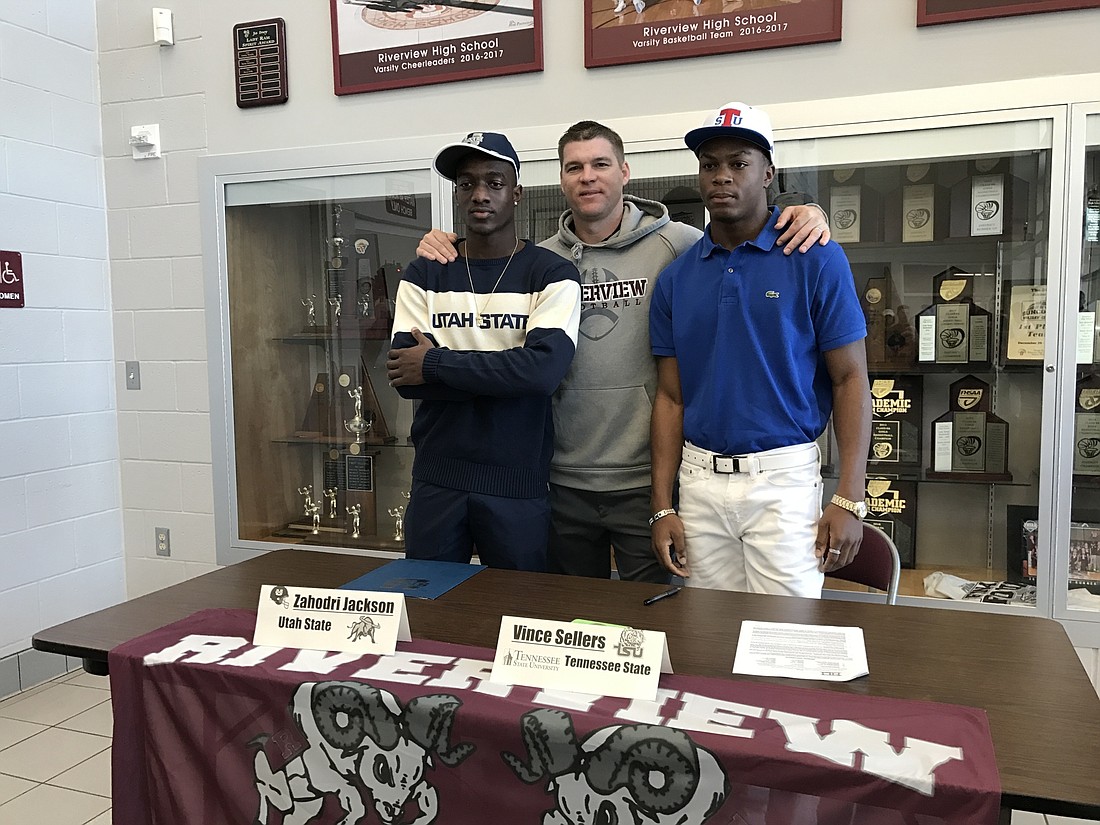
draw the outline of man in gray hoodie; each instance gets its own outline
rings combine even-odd
[[[553,399],[555,439],[551,470],[551,533],[548,562],[551,572],[607,578],[612,574],[609,547],[614,549],[616,569],[622,579],[663,583],[670,579],[651,551],[649,429],[651,408],[657,382],[656,363],[650,352],[648,319],[651,290],[660,272],[701,237],[699,228],[671,221],[667,208],[658,202],[623,194],[631,175],[620,136],[602,124],[586,120],[569,127],[558,142],[562,190],[569,209],[560,217],[558,234],[539,244],[576,263],[582,282],[582,308],[577,349],[572,365]],[[775,225],[786,230],[777,241],[787,255],[830,239],[823,211],[814,206],[795,206],[784,209]],[[435,260],[454,261],[454,234],[433,230],[422,240],[416,254]]]

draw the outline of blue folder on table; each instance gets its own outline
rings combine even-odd
[[[484,565],[408,559],[398,559],[375,569],[343,585],[339,589],[402,593],[408,598],[435,599],[484,569]]]

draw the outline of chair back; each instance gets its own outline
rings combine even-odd
[[[863,526],[863,536],[858,555],[851,563],[827,574],[830,577],[873,587],[884,592],[886,596],[886,603],[892,605],[896,603],[901,567],[899,555],[895,544],[880,528],[865,522]]]

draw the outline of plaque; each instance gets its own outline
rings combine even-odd
[[[872,375],[870,384],[872,405],[871,440],[868,461],[880,469],[890,467],[915,469],[921,465],[922,414],[922,400],[923,380],[921,376],[883,377]]]
[[[972,375],[968,375],[949,386],[949,410],[933,422],[932,444],[933,448],[932,465],[928,471],[928,478],[963,478],[974,476],[984,481],[1012,481],[1007,465],[1009,424],[992,412],[991,386]]]
[[[969,348],[970,305],[963,303],[944,303],[935,306],[935,337],[934,348],[935,362],[941,364],[970,363]]]
[[[1007,326],[1005,357],[1007,361],[1041,361],[1044,356],[1045,345],[1046,303],[1047,289],[1046,285],[1016,284],[1011,286]]]
[[[342,461],[330,459],[325,459],[323,463],[323,481],[326,488],[346,489],[346,475],[345,466]]]
[[[918,315],[918,361],[948,365],[971,364],[988,364],[990,360],[990,313],[973,303],[973,275],[951,267],[934,278],[933,303]]]
[[[860,243],[861,221],[861,187],[857,185],[846,185],[844,186],[833,186],[830,191],[830,222],[833,240],[839,243]]]
[[[999,173],[989,175],[976,175],[971,178],[971,222],[970,233],[972,237],[997,236],[1004,233],[1005,182],[1004,176]]]
[[[345,459],[345,474],[348,491],[365,492],[374,492],[374,478],[373,457],[369,455],[347,455]]]
[[[917,492],[917,482],[900,480],[887,476],[868,476],[866,483],[866,503],[868,507],[868,514],[865,521],[882,529],[897,546],[903,568],[915,567],[915,551]]]
[[[967,175],[950,188],[950,237],[1006,237],[1025,238],[1030,230],[1028,216],[1029,183],[1011,173],[1011,164],[1008,159],[993,157],[972,162]]]
[[[1078,381],[1075,391],[1073,474],[1083,476],[1100,476],[1100,375],[1093,374]]]
[[[930,184],[903,186],[902,223],[902,243],[927,242],[935,240],[936,187]]]
[[[288,83],[285,24],[282,17],[237,24],[233,28],[234,49],[236,70],[235,79],[236,103],[239,108],[246,108],[282,104],[288,100]]]

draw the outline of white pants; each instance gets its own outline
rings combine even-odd
[[[814,553],[822,496],[819,450],[813,442],[754,454],[763,462],[793,463],[797,466],[748,472],[720,473],[698,464],[699,450],[688,446],[687,450],[695,452],[696,461],[683,460],[680,469],[679,515],[684,523],[687,563],[691,573],[685,584],[695,587],[820,598],[824,578]]]

